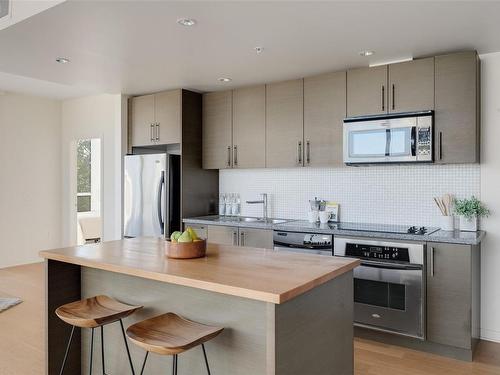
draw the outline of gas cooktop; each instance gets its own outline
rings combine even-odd
[[[439,228],[433,227],[421,227],[400,225],[380,224],[356,223],[352,223],[347,222],[343,223],[338,223],[333,225],[338,229],[342,230],[361,231],[391,233],[404,234],[427,235],[435,232],[439,230]]]

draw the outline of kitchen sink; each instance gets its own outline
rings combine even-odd
[[[290,220],[278,219],[271,219],[269,218],[266,220],[262,218],[250,217],[240,217],[239,220],[241,222],[249,222],[262,223],[277,224],[281,224],[286,222]]]

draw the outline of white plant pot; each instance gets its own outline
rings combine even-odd
[[[460,230],[463,231],[470,231],[472,232],[477,231],[478,221],[477,217],[474,217],[470,219],[465,218],[464,216],[460,216]]]

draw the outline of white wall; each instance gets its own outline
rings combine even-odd
[[[492,211],[491,217],[483,221],[482,228],[488,232],[482,245],[482,311],[481,334],[483,338],[500,342],[500,214],[500,150],[499,146],[500,138],[500,53],[481,55],[482,67],[482,112],[481,189],[481,198]]]
[[[14,265],[39,261],[38,252],[43,249],[61,247],[61,179],[60,114],[61,106],[59,101],[37,97],[14,94],[0,95],[0,261],[0,268]]]
[[[64,245],[75,245],[77,239],[75,198],[76,186],[76,176],[74,168],[75,158],[75,143],[78,139],[101,138],[102,166],[102,179],[101,210],[103,217],[103,240],[106,241],[121,238],[122,230],[122,196],[121,192],[122,178],[123,142],[125,121],[122,115],[122,96],[106,94],[62,101],[62,135],[61,139],[62,153],[62,221],[63,241]]]

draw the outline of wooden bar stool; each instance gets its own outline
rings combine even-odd
[[[185,319],[173,313],[166,313],[134,324],[127,329],[127,335],[133,343],[145,349],[146,353],[140,374],[143,374],[149,352],[156,353],[162,355],[173,355],[173,361],[172,374],[177,375],[178,354],[179,354],[201,344],[208,375],[210,375],[210,370],[204,345],[204,343],[217,336],[224,328],[205,325]]]
[[[90,374],[92,374],[94,335],[94,328],[101,327],[101,337],[102,373],[105,374],[104,347],[104,325],[110,324],[119,321],[121,326],[122,333],[131,369],[133,375],[135,374],[124,330],[122,319],[128,316],[144,306],[132,306],[121,303],[110,297],[103,295],[102,295],[66,304],[57,308],[55,312],[58,317],[68,324],[72,325],[72,329],[59,375],[63,374],[75,327],[86,328],[91,328],[92,332],[91,336],[90,357]]]

